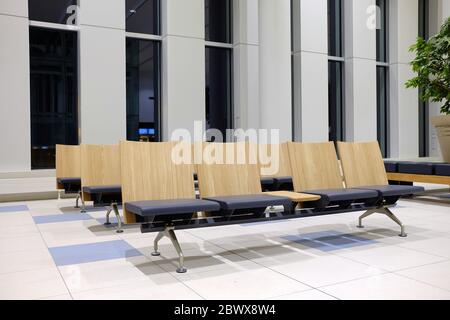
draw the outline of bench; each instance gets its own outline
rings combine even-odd
[[[406,183],[411,184],[415,182],[424,183],[439,184],[450,185],[450,164],[445,163],[423,162],[401,161],[394,161],[388,160],[384,162],[388,178],[391,184],[402,184]]]
[[[79,201],[81,197],[81,180],[80,157],[80,146],[64,145],[56,145],[56,159],[55,163],[56,169],[56,189],[61,190],[66,194],[77,194],[76,203],[75,208],[79,208]]]

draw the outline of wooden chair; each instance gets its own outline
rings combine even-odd
[[[75,208],[79,208],[79,200],[81,197],[81,179],[80,156],[80,147],[77,145],[56,145],[56,188],[59,190],[64,190],[65,193],[77,193],[76,204]]]
[[[292,171],[289,156],[288,143],[284,143],[279,145],[258,144],[259,152],[271,156],[274,148],[277,148],[279,153],[278,158],[279,163],[277,172],[273,173],[266,174],[265,170],[268,166],[268,164],[263,163],[260,158],[260,162],[262,181],[262,185],[269,190],[277,191],[278,190],[284,190],[289,191],[293,190],[292,179]]]
[[[118,227],[117,232],[122,234],[121,221],[118,206],[121,202],[121,179],[120,150],[119,145],[91,145],[83,144],[80,146],[81,154],[81,171],[82,193],[82,212],[86,212],[85,201],[94,201],[94,205],[108,205],[108,210],[106,216],[106,221],[105,225],[111,225],[109,218],[111,212],[114,211],[118,222]]]
[[[341,162],[346,185],[350,188],[359,188],[377,191],[380,197],[380,201],[377,205],[377,208],[369,210],[362,215],[359,219],[359,227],[363,229],[362,219],[376,213],[380,213],[386,215],[401,227],[400,237],[406,237],[405,229],[402,223],[392,212],[389,208],[394,205],[400,197],[414,195],[423,192],[424,188],[420,187],[403,185],[389,185],[387,175],[378,142],[362,142],[358,143],[338,142],[338,150]]]

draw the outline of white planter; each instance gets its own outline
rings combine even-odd
[[[431,122],[436,128],[437,133],[440,146],[444,162],[450,163],[450,115],[444,115],[431,118]]]

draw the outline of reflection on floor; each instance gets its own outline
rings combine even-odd
[[[126,226],[124,234],[116,234],[114,226],[103,226],[105,211],[96,209],[82,215],[73,207],[74,199],[23,202],[19,203],[0,203],[0,299],[450,299],[450,202],[444,196],[425,200],[402,200],[394,210],[407,226],[408,238],[398,238],[398,227],[384,216],[372,216],[365,221],[366,229],[356,229],[356,222],[360,212],[268,223],[179,231],[178,236],[186,257],[187,274],[176,274],[177,255],[168,239],[162,239],[160,247],[162,256],[151,257],[154,234],[141,234],[138,226]]]

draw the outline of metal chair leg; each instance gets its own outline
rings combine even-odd
[[[383,211],[383,213],[400,226],[401,230],[401,233],[398,235],[401,237],[407,237],[407,235],[405,231],[405,227],[403,224],[393,212],[388,208],[384,208]]]
[[[81,213],[85,213],[87,212],[85,202],[83,197],[80,192],[80,197],[82,205],[81,208]]]
[[[118,225],[117,228],[117,233],[123,233],[122,227],[122,223],[117,203],[114,203],[111,205],[115,213],[117,220]]]
[[[160,256],[160,253],[158,249],[158,242],[165,236],[164,232],[159,232],[154,241],[154,252],[151,253],[152,256]]]
[[[81,208],[79,206],[79,200],[81,197],[81,192],[79,192],[78,194],[77,192],[76,203],[75,208],[77,209]]]
[[[364,225],[362,223],[362,219],[363,219],[377,212],[375,211],[377,210],[371,209],[373,210],[369,210],[364,213],[364,214],[359,217],[359,224],[356,226],[359,228],[364,228]]]
[[[106,214],[106,223],[105,221],[104,225],[111,225],[110,218],[109,220],[110,214],[111,213],[113,209],[111,205],[108,209],[108,210]]]
[[[179,268],[176,269],[177,273],[185,273],[188,271],[187,270],[184,266],[184,256],[181,248],[176,236],[173,228],[167,228],[166,231],[168,237],[169,237],[179,256]]]

